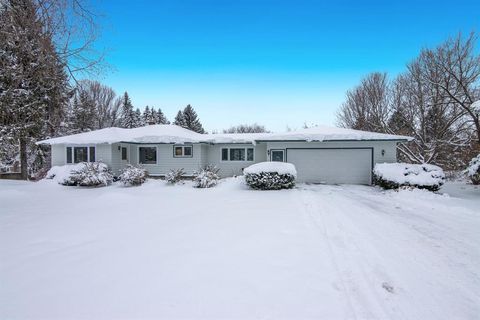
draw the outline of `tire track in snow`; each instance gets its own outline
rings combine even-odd
[[[342,210],[355,208],[355,203],[345,197],[339,197],[332,193],[319,199],[319,195],[325,195],[318,192],[317,186],[304,188],[301,192],[306,211],[314,225],[322,232],[329,249],[329,254],[340,278],[354,317],[362,319],[390,319],[394,315],[385,307],[386,286],[390,289],[389,278],[384,271],[378,270],[378,264],[371,263],[367,257],[371,252],[360,247],[358,239],[354,239],[351,235],[357,235],[356,228],[349,223],[348,227],[342,224],[343,215]],[[372,272],[382,273],[381,279],[373,279]],[[318,201],[328,199],[328,203]],[[333,221],[328,217],[334,217]],[[392,295],[389,290],[388,295]]]

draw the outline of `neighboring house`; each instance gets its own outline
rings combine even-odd
[[[219,174],[223,177],[241,175],[244,168],[254,163],[265,161],[283,161],[293,163],[297,169],[299,182],[325,183],[332,184],[346,183],[355,184],[371,184],[373,167],[375,163],[396,162],[396,143],[412,140],[408,137],[338,128],[318,127],[283,133],[227,134],[201,134],[173,125],[152,125],[133,129],[109,128],[78,134],[45,140],[37,143],[52,145],[52,166],[56,166],[81,162],[101,161],[110,166],[114,174],[118,174],[127,164],[140,165],[146,168],[151,176],[163,176],[172,169],[184,168],[187,174],[191,175],[197,170],[209,164],[215,165],[220,169]]]

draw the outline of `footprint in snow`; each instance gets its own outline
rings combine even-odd
[[[383,288],[388,292],[393,294],[394,292],[394,287],[388,283],[387,282],[383,282],[382,285]]]

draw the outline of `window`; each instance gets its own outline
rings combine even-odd
[[[271,161],[280,162],[284,162],[284,150],[271,150]]]
[[[252,148],[248,148],[247,151],[247,161],[253,161],[254,159],[254,149]]]
[[[80,146],[76,147],[66,147],[66,164],[85,162],[95,162],[96,160],[95,147],[93,146]]]
[[[174,157],[192,157],[193,153],[193,147],[191,146],[174,146]]]
[[[228,150],[229,149],[226,148],[222,149],[222,161],[228,161]]]
[[[139,147],[139,163],[144,164],[156,164],[157,160],[157,156],[156,147]]]
[[[67,147],[66,150],[66,163],[69,164],[67,163],[72,163],[72,147]]]
[[[245,159],[245,149],[243,148],[231,148],[230,151],[230,161],[244,161]]]
[[[74,147],[74,163],[87,162],[88,160],[88,148],[86,147]]]
[[[89,161],[91,162],[95,162],[95,147],[91,147],[93,146],[89,147]]]
[[[126,147],[122,147],[121,150],[121,159],[124,160],[128,160],[127,153],[127,149]]]
[[[254,161],[254,148],[222,148],[222,161]]]

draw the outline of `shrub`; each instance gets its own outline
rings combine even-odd
[[[186,175],[186,173],[184,169],[182,168],[180,169],[174,169],[170,170],[170,172],[166,174],[165,179],[168,182],[166,183],[175,184],[182,181],[182,177]]]
[[[215,186],[218,182],[220,178],[219,179],[218,173],[219,169],[216,166],[212,165],[207,165],[205,168],[199,171],[194,173],[194,179],[193,177],[194,187],[199,188],[209,188]]]
[[[146,181],[148,174],[147,170],[143,169],[145,168],[138,167],[131,165],[127,165],[122,171],[122,172],[119,177],[119,180],[126,186],[138,186],[142,184]]]
[[[91,163],[83,162],[73,166],[67,166],[59,167],[62,169],[57,169],[57,173],[53,175],[60,184],[70,186],[86,186],[93,187],[106,186],[111,184],[113,180],[113,176],[106,164],[99,162],[93,162]]]
[[[296,172],[295,166],[293,164],[280,162],[263,162],[255,164],[244,169],[245,180],[248,186],[253,189],[262,190],[269,190],[290,189],[295,186]]]
[[[471,179],[472,183],[476,185],[480,184],[480,154],[479,154],[471,160],[465,172],[470,179]]]
[[[434,165],[424,164],[391,163],[376,164],[373,173],[374,184],[378,185],[385,189],[397,189],[401,187],[411,187],[433,191],[438,191],[445,181],[445,175],[443,171],[440,167]]]

